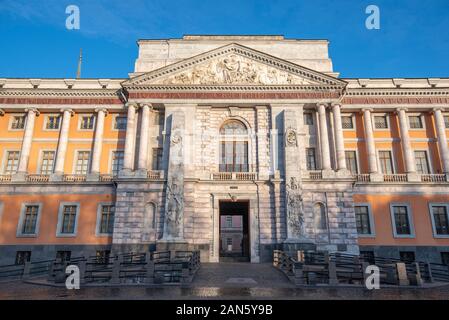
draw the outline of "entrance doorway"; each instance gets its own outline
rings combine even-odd
[[[250,245],[249,222],[249,201],[239,201],[235,202],[225,201],[219,201],[220,227],[220,262],[250,262]]]

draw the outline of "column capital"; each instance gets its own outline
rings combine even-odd
[[[341,109],[342,104],[339,102],[332,102],[331,105],[332,108],[336,107],[340,107]]]
[[[401,111],[403,111],[407,112],[408,110],[408,108],[404,107],[399,107],[395,109],[395,112],[398,113]]]
[[[153,108],[152,104],[148,103],[140,103],[139,106],[139,108],[143,109],[144,107],[148,107],[151,112],[153,110]]]
[[[431,113],[435,113],[436,111],[445,112],[445,108],[443,107],[434,107],[433,109],[432,107]]]
[[[316,108],[319,109],[322,105],[324,108],[328,107],[329,104],[324,102],[319,102],[317,103],[316,104]]]
[[[366,111],[370,112],[371,114],[374,110],[375,109],[368,107],[364,107],[366,108],[362,108],[361,111],[362,113]]]
[[[32,112],[36,114],[36,116],[39,116],[40,115],[40,111],[36,108],[27,108],[26,107],[25,112],[30,113],[28,112]]]
[[[101,111],[104,112],[105,116],[109,115],[108,114],[108,112],[107,108],[103,107],[99,107],[94,110],[96,113],[97,113]]]
[[[127,102],[125,105],[126,108],[128,108],[132,107],[136,109],[136,111],[139,107],[140,106],[136,103],[134,102]]]
[[[5,113],[4,109],[0,109],[0,116],[4,116],[5,114]]]
[[[73,117],[75,113],[73,109],[69,108],[61,108],[60,111],[61,112],[63,113],[67,111],[68,112],[69,112],[72,117]]]

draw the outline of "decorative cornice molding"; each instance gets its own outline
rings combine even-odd
[[[84,90],[79,89],[77,90],[66,90],[62,89],[60,90],[26,89],[0,89],[0,97],[44,97],[48,98],[55,97],[85,97],[94,98],[101,97],[118,98],[120,95],[120,91],[114,90],[103,89],[95,90],[88,89]]]
[[[368,96],[421,96],[449,96],[449,88],[346,88],[345,96],[359,96],[363,97]]]

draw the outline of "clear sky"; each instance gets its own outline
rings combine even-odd
[[[335,71],[340,72],[342,77],[449,77],[449,0],[273,0],[269,1],[255,0],[196,0],[192,1],[156,0],[0,0],[0,77],[75,78],[79,48],[83,48],[83,77],[98,78],[122,78],[132,71],[137,54],[136,40],[143,38],[179,38],[186,34],[281,34],[288,38],[330,40],[330,52]],[[68,15],[64,12],[70,3],[80,7],[80,30],[67,30],[64,24]],[[380,8],[380,30],[368,30],[365,26],[366,15],[365,10],[370,3]]]

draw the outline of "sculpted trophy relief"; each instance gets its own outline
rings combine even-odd
[[[214,60],[206,64],[201,64],[194,67],[193,68],[171,76],[161,81],[161,84],[186,84],[209,85],[217,84],[220,85],[224,84],[243,85],[247,84],[256,85],[309,85],[314,84],[307,80],[289,73],[254,61],[235,54],[230,55]]]

